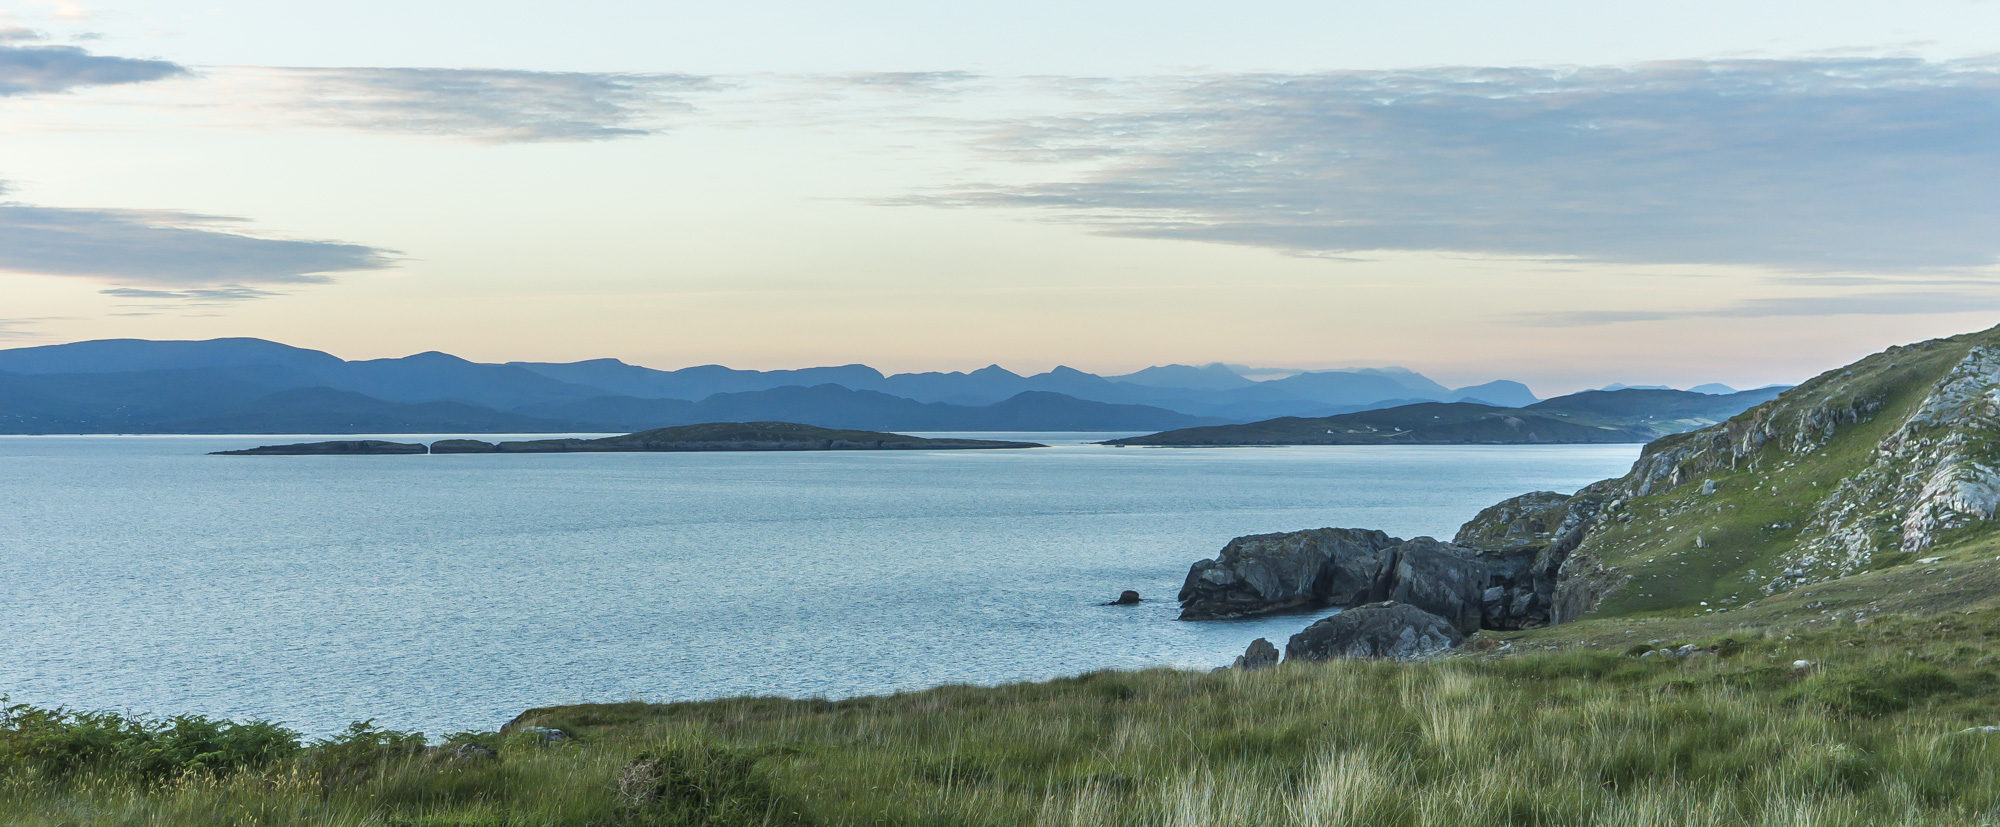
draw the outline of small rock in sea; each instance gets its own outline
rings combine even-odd
[[[1260,637],[1249,644],[1245,653],[1235,659],[1232,668],[1253,671],[1274,666],[1279,663],[1279,653],[1276,647],[1267,639]]]
[[[1792,667],[1793,669],[1802,671],[1812,668],[1813,664],[1812,661],[1801,659],[1793,662]]]
[[[1134,605],[1141,602],[1140,594],[1134,590],[1123,590],[1117,599],[1104,605]]]

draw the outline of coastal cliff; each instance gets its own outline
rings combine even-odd
[[[1318,557],[1285,551],[1312,545],[1290,535],[1262,535],[1235,540],[1216,558],[1195,564],[1181,595],[1184,619],[1227,617],[1303,609],[1349,607],[1384,599],[1415,605],[1468,632],[1468,580],[1485,583],[1478,629],[1508,630],[1569,623],[1597,612],[1611,617],[1657,612],[1726,613],[1757,601],[1834,580],[1945,559],[1939,551],[1982,535],[2000,504],[2000,328],[1894,348],[1825,373],[1723,422],[1650,442],[1628,473],[1568,494],[1536,491],[1488,507],[1461,528],[1450,545],[1433,541],[1355,550],[1325,546]],[[1324,590],[1337,570],[1374,572],[1367,589]],[[1317,565],[1291,579],[1265,577],[1263,569]]]

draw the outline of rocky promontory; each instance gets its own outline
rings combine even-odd
[[[1480,630],[1520,630],[1561,623],[1591,609],[1606,587],[1593,560],[1574,554],[1596,513],[1599,497],[1588,489],[1576,496],[1537,491],[1491,506],[1460,528],[1450,544],[1427,536],[1403,540],[1373,529],[1329,528],[1240,537],[1229,542],[1217,557],[1194,563],[1179,595],[1183,620],[1219,619],[1328,608],[1348,610],[1315,623],[1286,645],[1287,658],[1375,657],[1412,658],[1455,647]]]
[[[1383,601],[1405,603],[1445,619],[1464,635],[1483,629],[1512,630],[1544,626],[1560,620],[1556,609],[1563,567],[1575,543],[1564,541],[1564,527],[1569,519],[1569,498],[1544,492],[1510,500],[1485,512],[1458,532],[1458,540],[1483,544],[1474,546],[1422,537],[1404,541],[1377,530],[1329,528],[1235,538],[1214,558],[1194,563],[1179,595],[1184,620],[1219,619],[1328,608],[1346,608]],[[1541,541],[1523,545],[1502,544],[1519,538]],[[1523,533],[1522,525],[1548,530]]]

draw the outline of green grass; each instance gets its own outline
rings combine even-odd
[[[1299,664],[1259,673],[1106,672],[1065,680],[987,688],[959,686],[838,702],[749,698],[700,703],[582,705],[531,710],[519,723],[562,728],[577,737],[549,744],[530,734],[467,733],[455,739],[498,747],[499,758],[463,760],[412,750],[393,733],[365,729],[267,762],[160,777],[129,772],[116,760],[74,762],[59,768],[17,759],[0,782],[0,811],[9,825],[683,825],[1344,824],[1395,825],[1752,824],[1990,824],[2000,817],[2000,736],[1960,732],[2000,720],[2000,608],[1976,607],[1939,615],[1724,627],[1714,616],[1652,623],[1648,640],[1611,650],[1534,634],[1487,640],[1476,653],[1438,662]],[[1722,652],[1678,660],[1627,653],[1685,643]]]

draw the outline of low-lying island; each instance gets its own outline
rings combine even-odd
[[[993,440],[918,437],[884,432],[835,429],[781,422],[712,423],[661,428],[619,436],[590,439],[571,438],[490,442],[471,439],[446,439],[428,445],[374,440],[349,440],[267,446],[240,450],[212,452],[218,455],[337,455],[639,452],[898,450],[1013,449],[1047,447],[1039,443]]]

